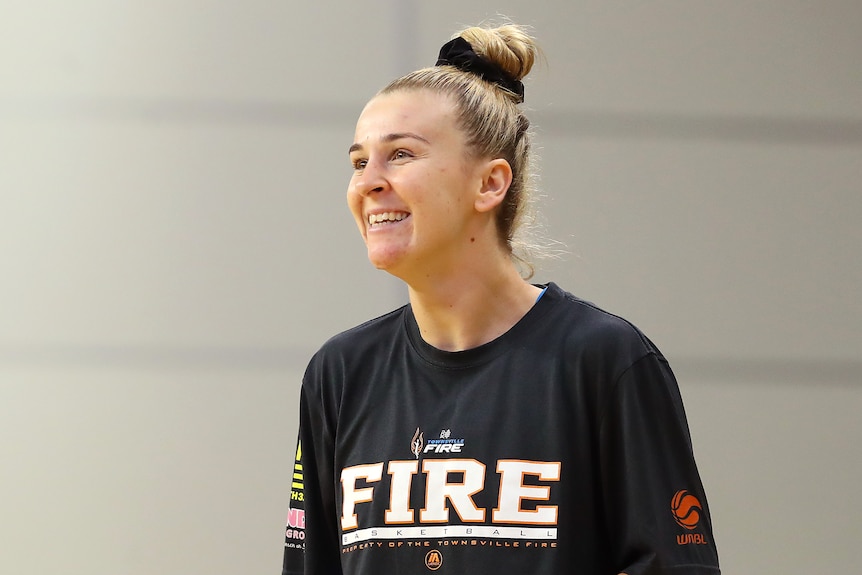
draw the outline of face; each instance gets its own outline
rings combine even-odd
[[[350,159],[354,169],[347,192],[348,203],[367,248],[369,260],[377,267],[404,278],[418,270],[425,272],[451,267],[462,251],[471,241],[475,218],[474,197],[482,185],[482,162],[472,157],[467,148],[464,135],[455,123],[455,107],[449,99],[433,92],[421,90],[398,92],[377,96],[368,103],[357,122],[354,144],[350,147]]]

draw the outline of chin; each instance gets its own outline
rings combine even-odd
[[[376,269],[389,272],[391,273],[403,259],[401,252],[395,253],[389,250],[376,250],[368,249],[368,258],[370,262]]]

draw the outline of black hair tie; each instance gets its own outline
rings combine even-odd
[[[513,79],[500,68],[477,54],[467,40],[461,37],[456,37],[441,47],[436,66],[451,65],[465,72],[473,73],[487,81],[492,82],[517,95],[520,103],[524,102],[524,86],[521,81]]]

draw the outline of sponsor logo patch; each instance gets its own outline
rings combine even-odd
[[[299,442],[297,448],[291,486],[291,499],[295,501],[304,501],[304,485],[302,459],[301,457],[302,451],[301,442]]]
[[[430,550],[425,556],[425,565],[429,570],[434,571],[438,570],[442,566],[443,560],[442,554],[437,550]]]
[[[674,494],[671,500],[671,511],[677,524],[690,532],[677,535],[677,545],[688,545],[692,544],[701,545],[708,544],[704,534],[691,532],[696,529],[703,513],[702,506],[699,500],[693,495],[686,490],[680,490]]]
[[[671,511],[676,522],[685,529],[692,530],[696,528],[702,512],[702,507],[698,499],[686,490],[679,490],[673,497],[671,501]]]

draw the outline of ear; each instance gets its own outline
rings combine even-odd
[[[482,173],[482,185],[475,200],[474,206],[477,211],[482,212],[488,212],[494,210],[503,201],[512,181],[512,170],[509,164],[506,160],[500,158],[488,161]]]

